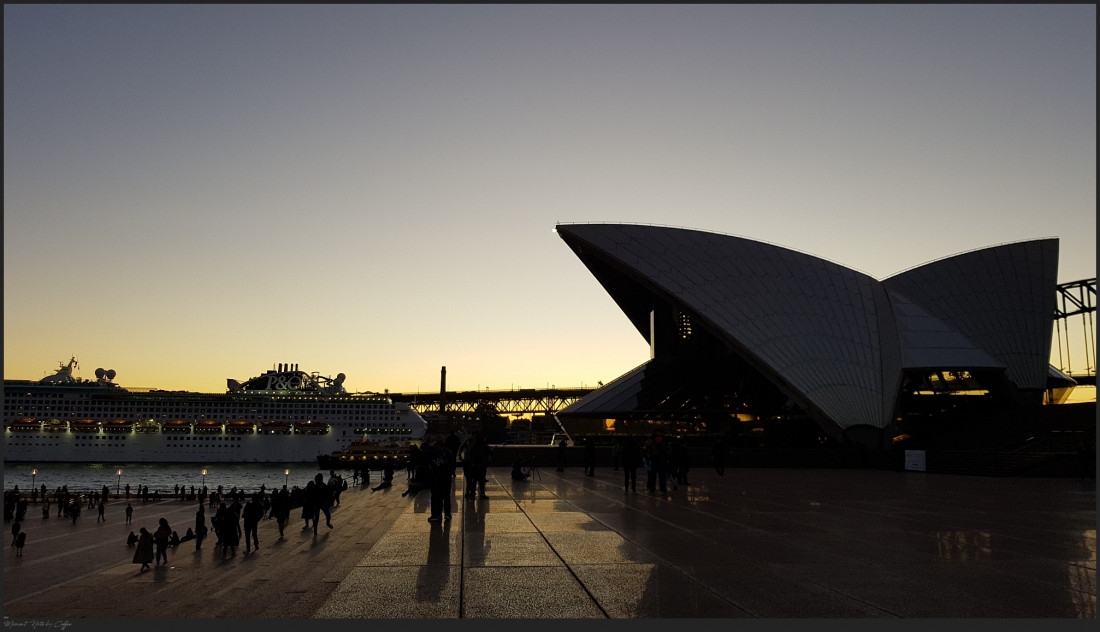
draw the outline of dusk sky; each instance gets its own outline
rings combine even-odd
[[[116,369],[120,385],[224,392],[226,378],[248,379],[284,361],[326,375],[346,374],[349,391],[437,392],[442,365],[451,390],[586,386],[609,381],[649,359],[647,343],[553,229],[556,223],[613,222],[661,224],[743,236],[822,257],[881,279],[928,261],[996,244],[1045,237],[1060,238],[1059,282],[1096,277],[1096,8],[1092,5],[849,6],[725,5],[439,5],[4,5],[4,378],[39,379],[75,354],[89,379],[97,367]]]

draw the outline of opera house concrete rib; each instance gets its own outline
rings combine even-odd
[[[663,419],[706,426],[733,419],[780,417],[809,419],[830,438],[868,446],[927,427],[956,410],[968,419],[1041,403],[1047,377],[1056,295],[1058,240],[1044,239],[989,247],[928,263],[880,281],[852,269],[790,249],[743,238],[688,229],[628,224],[559,224],[556,230],[651,345],[651,360],[561,412],[563,418]]]

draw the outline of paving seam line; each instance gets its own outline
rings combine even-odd
[[[726,596],[716,590],[709,585],[697,579],[685,570],[679,565],[669,561],[651,551],[646,550],[647,554],[652,556],[668,567],[673,569],[690,581],[702,587],[716,597],[756,618],[759,618]],[[604,526],[609,530],[623,538],[624,540],[641,548],[643,548],[634,542],[624,534],[618,531],[611,525],[601,522],[596,518],[585,512],[592,520]],[[662,519],[647,513],[650,518],[665,524],[671,527],[684,531],[691,532],[691,530],[671,522]],[[595,494],[596,495],[615,502],[622,502],[608,496],[601,491]],[[564,482],[571,484],[577,487],[584,487],[580,484],[561,478]],[[623,504],[623,506],[640,513],[646,513],[639,509]],[[687,508],[705,515],[709,516],[711,515],[694,508]],[[658,501],[674,504],[664,498],[657,497]],[[713,516],[729,522],[733,522],[717,516]],[[573,569],[570,569],[571,574]]]
[[[565,568],[589,597],[607,620],[612,618],[599,601],[592,593],[587,586],[579,577],[574,570],[548,540],[543,532],[534,524],[529,515],[512,495],[504,485],[500,483],[494,473],[493,477],[513,502],[517,508],[528,520],[532,526],[554,554],[562,563]],[[555,493],[554,498],[558,498]]]

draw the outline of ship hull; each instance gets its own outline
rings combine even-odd
[[[329,455],[359,441],[408,441],[424,437],[427,422],[407,404],[395,402],[379,393],[345,393],[339,386],[343,374],[332,385],[317,387],[318,379],[295,369],[267,372],[262,383],[297,387],[313,383],[314,389],[256,391],[239,388],[225,394],[151,390],[128,390],[102,380],[93,383],[70,380],[52,383],[4,380],[4,461],[17,463],[316,463],[319,456]]]
[[[47,433],[36,434],[32,437],[25,434],[5,440],[4,461],[8,463],[48,463],[53,462],[76,463],[315,463],[319,455],[326,455],[341,449],[354,439],[339,441],[336,436],[292,435],[245,435],[237,437],[231,435],[201,436],[199,441],[181,441],[182,435],[138,434],[124,435],[124,442],[111,435],[82,435],[67,433],[51,436]]]

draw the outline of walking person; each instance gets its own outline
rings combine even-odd
[[[473,497],[471,488],[474,478],[470,470],[471,466],[471,452],[476,438],[474,434],[466,434],[460,442],[458,447],[453,453],[456,463],[456,477],[457,475],[457,469],[461,467],[464,477],[465,485],[464,496]],[[447,443],[444,443],[445,448]]]
[[[452,476],[456,466],[454,455],[444,446],[443,442],[438,440],[422,450],[421,455],[429,481],[428,485],[431,493],[431,511],[428,521],[433,523],[451,519],[451,497],[453,486]]]
[[[43,493],[42,516],[43,519],[49,519],[50,503]]]
[[[584,450],[583,454],[585,475],[590,477],[594,476],[595,464],[595,444],[593,438],[590,436],[586,436],[584,442]]]
[[[444,440],[443,445],[453,454],[457,454],[457,451],[462,442],[458,435],[452,430]]]
[[[11,527],[11,533],[13,538],[11,546],[14,547],[18,534],[21,530],[21,522],[17,517],[14,521]]]
[[[243,506],[235,495],[230,495],[230,497],[233,501],[229,506],[229,510],[235,514],[239,520],[241,516]]]
[[[219,503],[218,507],[211,520],[212,528],[215,532],[216,540],[215,547],[223,546],[223,525],[228,524],[229,517],[233,514],[224,501]]]
[[[726,450],[722,436],[718,436],[713,444],[711,452],[713,465],[716,472],[719,476],[724,476]]]
[[[244,537],[246,548],[246,554],[251,552],[253,542],[257,551],[259,547],[258,540],[258,525],[263,516],[263,509],[262,502],[258,496],[253,496],[245,506],[242,511],[242,515],[244,530]]]
[[[138,572],[142,572],[149,569],[149,564],[154,561],[154,544],[152,535],[145,527],[141,527],[137,547],[132,562],[136,564],[140,563],[142,565]]]
[[[330,477],[327,483],[330,489],[330,493],[333,499],[332,506],[337,507],[340,505],[340,495],[344,486],[342,476],[336,475],[334,470],[330,470]]]
[[[317,484],[313,481],[309,481],[306,485],[301,495],[302,504],[301,517],[305,522],[304,530],[310,529],[310,522],[314,517],[313,497],[316,495],[311,487]]]
[[[207,533],[206,518],[204,507],[202,502],[200,501],[196,512],[195,525],[194,531],[196,544],[195,547],[196,551],[201,550],[201,543],[205,538]]]
[[[466,450],[465,487],[465,497],[472,498],[478,495],[482,498],[489,498],[485,492],[487,468],[491,459],[492,451],[483,434],[479,431],[475,431],[470,438],[470,444]],[[448,458],[454,459],[453,454],[447,449]]]
[[[326,520],[326,526],[331,529],[333,526],[331,522],[332,492],[330,486],[325,483],[323,474],[319,473],[315,477],[313,483],[314,483],[312,504],[314,513],[312,517],[313,521],[313,529],[315,536],[317,533],[320,514],[324,513]],[[307,485],[307,496],[309,495],[308,484]]]
[[[670,442],[670,448],[672,455],[670,462],[670,471],[677,486],[681,485],[686,486],[690,485],[687,474],[689,470],[688,448],[682,436],[676,436]]]
[[[105,522],[105,502],[101,501],[98,506],[97,522]]]
[[[22,557],[23,549],[26,539],[26,532],[20,530],[15,539],[14,544],[16,551],[16,557]]]
[[[241,533],[241,529],[239,518],[235,512],[226,508],[224,512],[221,509],[226,507],[224,501],[220,507],[218,513],[222,515],[217,528],[217,532],[222,545],[222,559],[225,559],[227,555],[235,555],[236,548],[239,544]]]
[[[621,462],[624,474],[624,492],[636,493],[636,487],[637,469],[641,464],[641,452],[639,447],[633,437],[628,437],[622,442],[621,453]]]
[[[444,441],[444,447],[457,459],[459,453],[459,449],[463,441],[452,431]],[[457,476],[457,465],[452,476],[453,477]]]
[[[131,524],[133,512],[132,504],[128,503],[125,512],[125,524]]]
[[[172,531],[166,518],[161,517],[159,521],[158,529],[153,533],[153,541],[155,545],[155,565],[159,565],[162,563],[167,566],[167,550],[171,537]]]
[[[284,529],[288,521],[291,509],[291,504],[289,492],[284,485],[283,489],[273,494],[272,503],[272,510],[278,526],[280,539],[284,538]]]
[[[412,480],[415,474],[416,469],[420,462],[420,448],[415,444],[410,445],[408,453],[406,457],[406,466],[407,480]],[[369,483],[369,473],[367,479],[364,480],[364,484]]]
[[[646,460],[647,478],[647,488],[650,493],[655,493],[658,485],[662,494],[667,494],[667,479],[668,447],[661,431],[654,431],[649,440],[644,445],[644,456]]]

